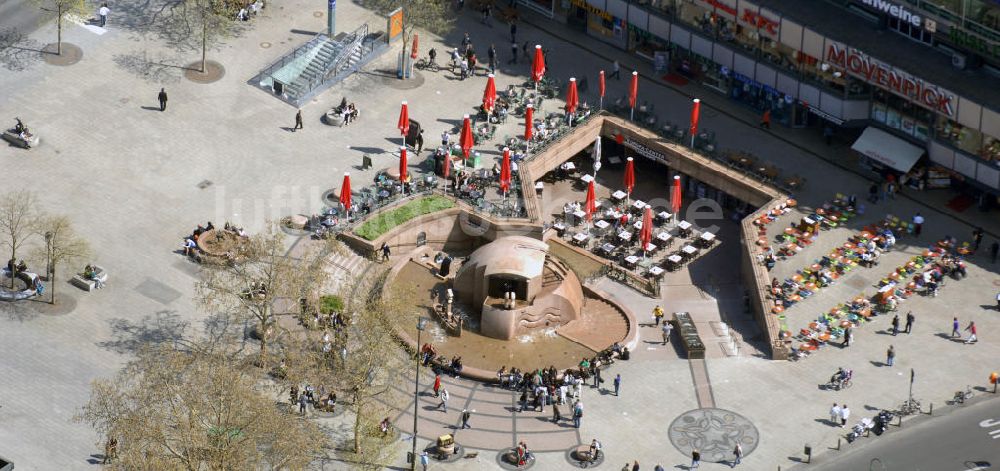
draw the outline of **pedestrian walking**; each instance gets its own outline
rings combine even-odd
[[[422,128],[418,133],[417,137],[415,139],[416,149],[416,153],[418,154],[423,151],[422,150],[424,143],[423,132]]]
[[[103,3],[99,9],[98,12],[99,17],[100,27],[104,28],[107,23],[107,18],[110,12],[110,10],[107,3]]]
[[[621,385],[621,378],[620,374],[616,374],[613,384],[614,385],[615,397],[619,396],[619,393]]]
[[[656,326],[660,326],[659,325],[664,316],[664,312],[660,305],[656,305],[653,310],[653,319]]]
[[[991,263],[997,263],[998,253],[1000,253],[1000,242],[994,241],[991,246],[990,250],[991,256]]]
[[[427,451],[423,451],[420,456],[420,462],[424,471],[427,471],[427,469],[429,462],[429,455]]]
[[[491,74],[495,74],[496,64],[497,55],[495,45],[491,44],[488,50],[488,56],[490,72]]]
[[[853,330],[849,325],[845,330],[843,335],[842,346],[845,347],[849,347],[853,336]]]
[[[961,336],[960,331],[960,325],[959,321],[957,317],[953,317],[952,330],[951,338],[959,337]]]
[[[553,422],[557,423],[562,420],[561,419],[561,414],[559,409],[558,404],[554,403],[552,409]]]
[[[973,232],[974,250],[978,251],[982,241],[984,234],[984,230],[980,227],[976,227]]]
[[[443,409],[444,412],[447,413],[447,404],[449,400],[449,394],[446,388],[441,390],[440,398],[441,400],[438,408]]]
[[[612,71],[608,78],[614,77],[617,81],[621,79],[620,74],[620,65],[618,61],[614,60],[612,64]]]
[[[298,399],[299,405],[299,413],[304,416],[307,410],[308,399],[304,391],[300,395]]]
[[[160,106],[160,110],[161,112],[165,111],[167,104],[167,102],[168,98],[164,88],[161,88],[161,90],[158,95],[158,101]]]
[[[895,314],[891,322],[892,329],[891,332],[892,335],[895,336],[897,335],[899,328],[900,320],[898,314]]]
[[[830,410],[830,420],[833,425],[836,425],[840,423],[841,410],[840,406],[836,403],[834,403]]]
[[[913,315],[912,311],[908,311],[906,315],[905,333],[910,335],[912,327],[915,320],[915,316]]]
[[[516,39],[517,27],[516,20],[511,19],[509,30],[510,34],[510,40],[512,43],[516,43]]]
[[[662,328],[662,333],[663,345],[665,345],[669,342],[671,335],[673,327],[669,322],[664,322]]]
[[[912,219],[914,226],[914,232],[915,236],[919,237],[920,236],[925,219],[920,212],[917,212]]]
[[[583,414],[583,405],[581,401],[577,401],[574,406],[573,413],[573,420],[575,428],[580,428],[581,423]]]
[[[391,252],[390,247],[387,242],[383,242],[382,246],[381,246],[380,250],[382,254],[382,261],[388,261],[390,257]]]
[[[700,453],[697,449],[693,449],[691,454],[692,460],[692,462],[688,469],[698,468],[700,465],[700,461],[701,457]]]
[[[873,183],[869,188],[869,196],[868,200],[874,204],[878,202],[878,198],[879,186],[877,183]]]
[[[967,344],[977,342],[977,329],[974,321],[970,321],[970,323],[965,330],[970,332],[969,336],[964,343]]]
[[[511,52],[512,56],[508,64],[516,64],[517,62],[519,46],[517,42],[512,40],[511,45]]]
[[[302,118],[301,109],[298,109],[296,114],[295,117],[295,125],[293,129],[293,132],[298,129],[303,129],[303,122]]]
[[[604,380],[601,377],[601,371],[599,367],[595,367],[594,369],[594,373],[593,378],[594,378],[594,382],[593,386],[595,387],[599,387],[601,382]]]
[[[736,465],[740,464],[743,455],[743,451],[741,445],[737,443],[733,451],[734,459],[731,463],[731,468],[735,468]]]
[[[828,125],[824,127],[823,131],[823,135],[826,145],[827,146],[831,146],[832,142],[833,132],[832,126]]]
[[[886,353],[886,360],[887,366],[892,367],[894,364],[894,359],[896,355],[893,345],[890,345]]]
[[[440,374],[436,374],[435,379],[433,385],[433,390],[435,398],[440,396],[441,384],[441,378]]]
[[[763,113],[761,117],[760,127],[766,129],[770,129],[771,125],[771,113],[770,109],[766,109]]]
[[[463,81],[468,77],[469,73],[469,62],[468,60],[463,58],[461,61],[460,65],[461,79]]]
[[[528,52],[530,47],[529,41],[525,41],[522,45],[522,56],[523,60],[527,61],[531,61],[533,56],[529,56]]]
[[[631,467],[632,471],[640,471],[640,467],[638,461],[636,461],[638,460],[634,461],[632,468]]]
[[[526,408],[527,402],[527,391],[526,389],[522,391],[522,392],[519,399],[519,412],[524,412],[522,411]]]
[[[846,404],[843,404],[840,409],[841,427],[842,428],[846,427],[850,414],[850,410]]]
[[[471,46],[471,38],[469,33],[465,32],[461,41],[461,46],[464,53],[467,53],[469,49]]]
[[[461,429],[470,428],[472,427],[470,426],[469,426],[468,422],[471,416],[471,414],[467,409],[463,409],[462,413],[461,414]]]

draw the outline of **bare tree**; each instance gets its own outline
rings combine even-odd
[[[55,304],[55,275],[58,267],[65,263],[70,263],[90,256],[91,252],[88,242],[76,234],[68,217],[64,216],[53,216],[43,218],[39,223],[38,229],[44,236],[46,243],[45,251],[36,251],[36,258],[44,257],[47,261],[46,273],[51,293],[50,304]]]
[[[206,72],[207,50],[209,45],[236,32],[240,25],[229,3],[223,0],[168,0],[153,19],[160,23],[160,34],[176,47],[186,50],[200,48],[201,56],[199,72]]]
[[[65,17],[71,15],[83,15],[87,14],[87,6],[85,0],[32,0],[40,9],[55,13],[55,17],[57,25],[57,47],[56,54],[61,56],[62,30],[62,24]]]
[[[3,245],[9,249],[11,254],[11,260],[16,260],[18,249],[36,233],[36,229],[40,215],[38,208],[38,203],[34,193],[26,190],[22,190],[0,195],[0,230],[4,236]],[[13,290],[15,277],[12,272],[10,283]]]
[[[326,274],[319,262],[328,250],[316,250],[299,259],[286,257],[285,234],[272,224],[262,233],[249,237],[235,249],[234,261],[226,264],[208,265],[202,280],[196,284],[198,300],[210,313],[233,313],[237,318],[251,320],[256,323],[256,334],[260,343],[259,366],[267,366],[268,344],[276,329],[278,314],[275,309],[276,302],[280,301],[297,308],[298,300],[304,297],[315,286],[323,284]]]
[[[259,386],[256,370],[245,369],[236,357],[217,351],[198,349],[188,352],[180,352],[162,345],[144,350],[112,379],[96,379],[92,384],[91,398],[75,418],[94,427],[110,446],[104,448],[114,455],[111,469],[180,469],[187,470],[216,469],[304,469],[318,453],[322,441],[317,439],[321,431],[312,423],[276,408],[273,397]]]
[[[403,18],[401,36],[401,48],[404,55],[408,53],[408,46],[417,27],[441,36],[450,31],[453,25],[455,16],[450,10],[451,0],[364,0],[360,2],[366,7],[377,11],[383,15],[387,15],[398,8],[402,9]]]

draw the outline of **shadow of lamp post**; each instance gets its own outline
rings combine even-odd
[[[421,354],[420,350],[421,346],[421,334],[426,328],[429,319],[425,317],[419,317],[416,327],[417,331],[417,351],[415,363],[414,398],[413,425],[413,437],[411,455],[411,470],[416,470],[417,462],[417,432],[418,420],[419,390],[419,383]]]

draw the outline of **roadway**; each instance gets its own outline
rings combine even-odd
[[[994,464],[1000,469],[1000,401],[992,399],[992,394],[977,391],[972,403],[959,407],[945,407],[937,409],[934,416],[926,416],[904,423],[902,428],[891,426],[888,432],[879,437],[873,434],[851,444],[843,443],[841,451],[827,450],[810,465],[799,465],[795,469],[811,468],[816,471],[874,470],[879,471],[965,471],[993,469]]]

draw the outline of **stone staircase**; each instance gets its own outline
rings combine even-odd
[[[628,332],[627,322],[621,312],[608,302],[595,298],[587,298],[586,303],[582,310],[580,319],[558,328],[557,332],[561,335],[596,351],[603,350],[614,342],[623,340]]]

